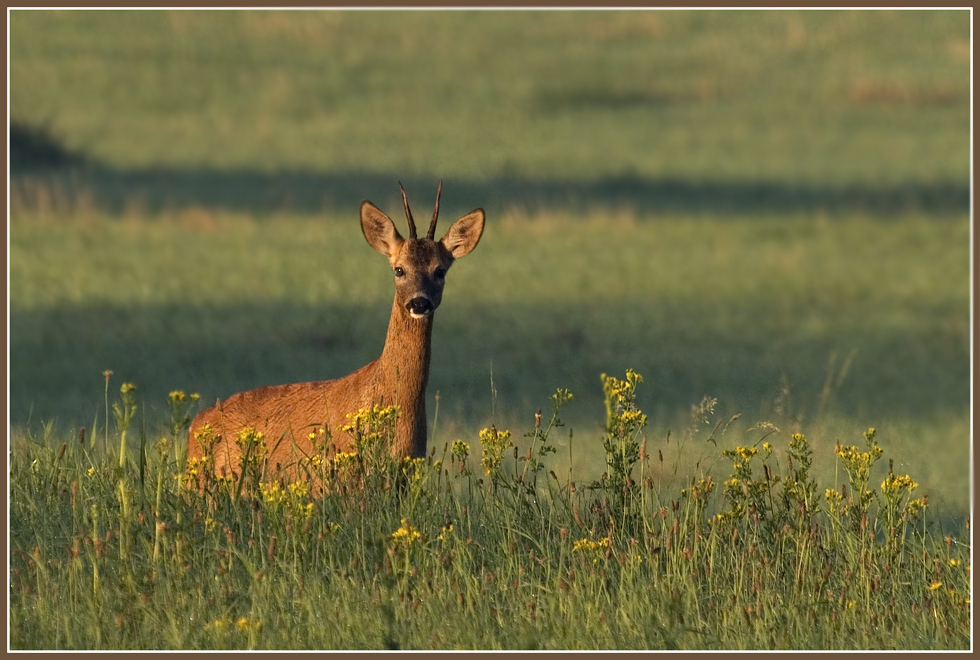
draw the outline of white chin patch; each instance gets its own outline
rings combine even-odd
[[[410,312],[410,316],[415,319],[420,319],[429,317],[431,314],[431,312],[423,313],[422,314],[411,311]]]

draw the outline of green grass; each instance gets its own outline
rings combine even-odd
[[[82,439],[38,436],[12,455],[10,637],[12,648],[83,648],[224,649],[439,648],[964,649],[970,645],[970,553],[959,532],[924,518],[914,479],[899,472],[880,486],[869,468],[884,458],[871,430],[859,447],[838,451],[843,486],[819,486],[809,471],[814,452],[801,433],[789,438],[758,427],[751,445],[732,444],[705,406],[684,435],[692,443],[709,435],[730,463],[728,479],[697,474],[681,488],[662,486],[659,478],[672,461],[652,452],[642,434],[645,418],[634,403],[638,380],[628,371],[626,381],[606,380],[606,470],[600,482],[569,482],[555,438],[564,433],[559,416],[569,397],[559,390],[538,426],[521,437],[495,429],[408,463],[369,459],[372,446],[391,440],[380,417],[368,415],[357,448],[367,465],[344,459],[303,462],[325,493],[304,481],[275,483],[262,460],[265,439],[247,435],[255,462],[243,464],[240,483],[215,479],[213,463],[193,461],[182,473],[186,407],[172,394],[172,431],[158,442],[141,435],[140,449],[117,461],[118,450],[104,450],[101,429]],[[126,408],[131,390],[113,405]]]
[[[581,182],[624,175],[647,179],[802,182],[816,185],[929,184],[963,180],[968,171],[969,12],[475,12],[22,12],[13,12],[11,27],[11,108],[15,116],[48,119],[69,143],[112,169],[292,172],[339,175],[393,173],[398,176],[449,177],[485,182],[501,176],[532,180]]]
[[[895,574],[898,609],[875,595],[856,613],[839,592],[858,568],[836,564],[814,618],[784,626],[771,603],[746,622],[739,581],[772,575],[780,613],[801,587],[783,562],[802,547],[719,543],[723,583],[705,586],[703,554],[664,553],[648,536],[615,529],[612,543],[625,554],[635,538],[648,563],[586,566],[571,548],[587,531],[596,542],[608,532],[584,487],[606,472],[601,375],[640,371],[649,471],[659,502],[695,506],[680,490],[711,474],[717,487],[692,537],[714,538],[708,512],[728,509],[721,487],[734,468],[720,449],[754,445],[765,422],[780,428],[770,467],[786,477],[785,445],[796,431],[809,439],[818,494],[848,482],[834,450],[874,426],[897,475],[912,474],[930,503],[907,557],[962,552],[970,503],[969,196],[970,27],[968,11],[339,12],[17,11],[10,16],[11,158],[9,240],[9,352],[12,549],[12,642],[19,646],[138,647],[137,630],[156,630],[163,646],[328,646],[481,647],[963,647],[963,632],[926,613],[932,574],[911,559]],[[478,250],[453,268],[435,327],[429,398],[431,451],[461,438],[475,446],[482,427],[526,429],[558,387],[575,393],[548,464],[562,479],[543,481],[536,511],[454,474],[452,492],[423,487],[426,508],[379,493],[319,499],[311,533],[285,535],[286,516],[273,514],[265,527],[237,504],[209,502],[239,539],[228,547],[204,527],[202,502],[177,497],[177,455],[157,465],[152,444],[168,431],[167,394],[177,388],[213,400],[252,386],[341,376],[375,358],[381,350],[393,289],[388,267],[362,240],[357,207],[367,197],[400,221],[399,179],[423,216],[443,178],[443,222],[483,206],[488,225]],[[151,464],[145,480],[117,473],[119,436],[108,433],[103,371],[138,386],[139,415],[128,435],[131,452],[145,439]],[[396,571],[385,543],[404,516],[424,535],[411,554],[425,587]],[[704,396],[717,398],[715,421],[732,421],[720,446],[684,434]],[[478,545],[457,549],[459,568],[441,565],[437,538],[446,514]],[[823,508],[817,520],[822,547],[860,559]],[[293,564],[265,555],[270,534],[290,539]],[[217,632],[214,621],[262,620],[262,631]],[[175,529],[153,558],[155,510]],[[654,518],[653,499],[635,511],[649,531],[681,513]],[[177,538],[195,555],[188,570],[178,559]],[[166,476],[165,505],[155,503],[155,478]],[[129,559],[119,560],[119,533],[133,542]],[[881,461],[871,474],[875,493],[888,471]],[[126,513],[118,502],[120,479],[132,495]],[[570,568],[584,581],[563,592]],[[445,616],[456,617],[449,635],[437,629]],[[254,578],[264,560],[274,580]],[[575,501],[585,526],[568,518]],[[77,539],[86,555],[65,553]],[[134,620],[120,604],[137,603]]]

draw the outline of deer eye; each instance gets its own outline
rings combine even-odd
[[[396,267],[394,270],[396,277],[400,278],[404,276],[405,272],[403,268],[401,267]]]
[[[441,280],[445,278],[447,272],[445,268],[438,268],[435,272],[435,276],[436,278]]]

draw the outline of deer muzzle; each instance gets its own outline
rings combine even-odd
[[[405,306],[413,318],[423,318],[431,315],[434,310],[434,305],[427,297],[419,296],[409,301]]]

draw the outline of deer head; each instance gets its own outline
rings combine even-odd
[[[438,242],[434,238],[438,218],[441,187],[440,181],[429,231],[425,238],[418,238],[414,221],[404,189],[399,182],[409,229],[409,239],[402,237],[389,217],[369,201],[362,202],[360,214],[362,230],[367,241],[375,250],[387,257],[395,275],[396,293],[396,306],[413,319],[429,318],[441,302],[446,273],[455,260],[471,252],[480,240],[484,226],[484,210],[477,209],[457,220]]]

